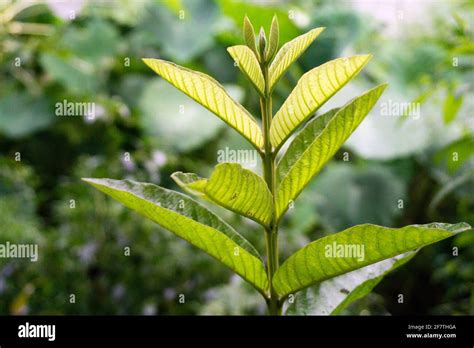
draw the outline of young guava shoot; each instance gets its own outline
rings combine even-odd
[[[280,264],[278,243],[279,225],[289,206],[344,143],[369,113],[388,85],[384,84],[372,88],[341,106],[322,114],[318,112],[319,108],[360,72],[373,56],[366,54],[334,59],[305,73],[276,113],[272,114],[272,92],[290,66],[325,29],[315,28],[279,47],[279,27],[276,15],[271,22],[268,39],[262,27],[257,36],[250,20],[244,17],[244,33],[245,45],[229,46],[228,51],[238,67],[251,83],[260,99],[260,121],[230,96],[218,82],[209,76],[163,60],[150,58],[143,59],[144,63],[169,83],[209,110],[235,130],[251,144],[262,158],[263,177],[235,163],[222,163],[217,165],[208,179],[197,174],[177,172],[171,176],[183,190],[196,198],[151,184],[124,180],[100,179],[83,179],[88,183],[202,250],[231,269],[249,283],[262,295],[268,306],[269,315],[281,315],[285,301],[311,285],[337,293],[331,302],[317,301],[320,313],[335,314],[355,300],[369,293],[373,287],[371,281],[407,262],[420,248],[471,229],[466,223],[453,224],[437,223],[391,228],[368,224],[358,225],[311,242]],[[266,244],[264,260],[252,244],[222,219],[200,203],[201,198],[261,224]],[[289,141],[286,151],[281,149]]]

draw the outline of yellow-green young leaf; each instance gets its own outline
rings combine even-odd
[[[271,125],[270,134],[270,139],[273,146],[278,150],[286,139],[305,121],[321,106],[328,100],[358,73],[370,59],[372,55],[359,55],[346,58],[339,58],[328,62],[318,67],[311,70],[303,75],[289,96],[275,115]]]
[[[240,164],[232,163],[224,163],[217,165],[209,180],[199,178],[196,174],[178,172],[173,174],[172,178],[187,191],[192,191],[199,196],[205,195],[205,198],[232,211],[249,218],[263,225],[269,225],[272,215],[272,196],[265,182],[262,178],[251,171],[243,168]]]
[[[82,179],[123,204],[204,251],[230,268],[254,286],[259,292],[264,293],[268,285],[268,281],[263,264],[258,253],[250,243],[217,216],[187,196],[152,184],[142,183],[126,180],[98,179]]]
[[[232,46],[227,49],[230,54],[234,60],[237,64],[239,68],[247,77],[252,83],[262,96],[265,92],[265,84],[264,79],[259,63],[255,54],[251,49],[246,46],[242,45]]]
[[[197,174],[192,173],[174,172],[171,176],[174,181],[184,190],[189,193],[202,198],[207,198],[205,194],[205,187],[207,183],[207,179],[199,177]]]
[[[269,69],[269,76],[270,82],[269,89],[272,91],[275,85],[293,62],[297,60],[306,49],[325,28],[321,27],[322,28],[316,28],[304,34],[299,36],[283,45],[276,55]]]
[[[314,284],[360,268],[425,246],[447,238],[463,231],[470,230],[470,225],[463,223],[454,225],[438,223],[423,225],[412,225],[401,228],[389,228],[370,224],[358,225],[345,230],[322,238],[307,245],[288,258],[277,271],[273,279],[273,285],[275,290],[281,298]]]
[[[290,202],[295,200],[298,195],[321,168],[331,158],[363,120],[387,86],[385,84],[374,88],[349,102],[340,109],[334,109],[323,115],[317,117],[309,122],[303,130],[297,135],[280,161],[277,168],[278,182],[276,202],[276,217],[279,219],[287,209]]]
[[[271,219],[272,203],[272,196],[265,182],[262,178],[251,171],[243,168],[239,164],[233,163],[224,163],[217,165],[208,182],[205,189],[206,194],[213,200],[223,206],[258,222],[264,225],[268,225]]]
[[[159,75],[178,89],[205,107],[216,115],[242,135],[258,149],[263,148],[263,139],[261,129],[255,120],[244,107],[232,99],[221,85],[215,80],[208,75],[179,66],[173,63],[157,59],[142,59],[146,64]]]
[[[243,33],[246,45],[254,52],[257,57],[258,57],[258,51],[256,47],[256,41],[255,32],[252,24],[247,16],[245,16],[244,19],[243,29]]]
[[[265,59],[268,63],[274,57],[277,51],[279,42],[279,26],[277,17],[274,15],[270,29],[269,40],[266,52]]]

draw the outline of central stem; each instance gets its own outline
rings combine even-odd
[[[275,214],[275,200],[276,186],[275,159],[270,139],[270,129],[272,118],[272,101],[269,89],[268,69],[268,65],[264,63],[262,67],[265,83],[265,95],[260,98],[264,144],[264,151],[262,155],[263,165],[264,177],[273,199],[272,220],[269,226],[265,228],[265,234],[267,257],[267,270],[269,282],[269,298],[267,302],[270,315],[281,315],[281,306],[278,299],[278,296],[273,287],[272,283],[273,277],[279,266],[278,235],[278,227]]]

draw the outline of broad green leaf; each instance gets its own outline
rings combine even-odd
[[[245,16],[244,19],[243,29],[243,33],[246,45],[254,52],[258,59],[258,51],[256,47],[256,41],[255,32],[252,24],[247,16]]]
[[[248,78],[259,92],[262,96],[265,92],[265,84],[264,79],[259,63],[255,54],[251,49],[246,46],[242,45],[232,46],[227,49],[230,54],[234,60],[237,64],[239,68]]]
[[[370,224],[358,225],[345,230],[322,238],[307,245],[288,258],[277,271],[273,279],[274,288],[281,298],[305,288],[309,286],[363,267],[425,246],[447,238],[471,228],[467,223],[455,224],[433,223],[425,225],[412,225],[401,228],[389,228]]]
[[[276,55],[269,69],[269,74],[270,82],[269,89],[271,90],[293,62],[297,60],[306,49],[325,28],[315,28],[304,34],[299,36],[283,45]]]
[[[264,267],[259,255],[253,246],[231,227],[214,214],[187,196],[152,184],[142,183],[126,180],[98,179],[82,179],[90,184],[135,211],[151,220],[209,254],[230,268],[254,286],[258,290],[263,293],[267,287],[268,283]]]
[[[271,125],[270,134],[270,139],[273,146],[278,149],[291,134],[321,106],[354,77],[364,66],[371,59],[371,55],[360,55],[347,58],[339,58],[328,62],[304,74],[298,82],[296,86],[276,114]]]
[[[232,163],[223,163],[218,165],[208,180],[200,178],[195,174],[178,172],[171,175],[176,182],[186,190],[200,196],[204,195],[207,199],[241,215],[249,218],[263,225],[269,225],[272,215],[272,196],[265,182],[262,178],[251,171],[243,168],[240,164]]]
[[[295,199],[312,178],[343,144],[362,121],[376,102],[386,87],[386,85],[381,85],[368,91],[349,102],[340,109],[334,109],[310,121],[307,125],[295,138],[278,164],[277,171],[279,181],[276,200],[276,215],[279,219],[287,209],[289,203]]]
[[[274,15],[271,26],[270,31],[268,44],[265,57],[267,62],[271,60],[273,58],[277,51],[279,42],[279,27],[278,20],[276,15]]]
[[[222,86],[215,80],[208,75],[185,68],[169,62],[157,59],[142,59],[146,64],[159,75],[178,89],[208,109],[219,117],[247,139],[258,149],[262,148],[263,144],[263,139],[260,127],[254,119],[245,108],[231,98]]]
[[[286,314],[293,315],[336,315],[353,302],[369,294],[378,283],[389,273],[408,262],[416,255],[416,251],[412,251],[376,263],[341,275],[307,288],[296,294],[293,303],[289,305]]]

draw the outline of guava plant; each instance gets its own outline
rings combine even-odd
[[[272,93],[277,83],[289,67],[325,29],[317,28],[286,43],[279,50],[279,28],[277,18],[273,18],[268,40],[262,27],[257,41],[252,24],[247,17],[244,21],[245,44],[227,48],[236,64],[249,80],[260,97],[261,125],[244,107],[234,100],[218,82],[209,76],[160,59],[142,59],[148,66],[164,79],[216,115],[250,142],[261,157],[263,168],[263,177],[235,163],[219,163],[208,179],[192,173],[175,172],[172,177],[181,188],[193,196],[224,207],[261,225],[264,231],[266,260],[265,264],[257,249],[232,227],[200,203],[186,195],[151,184],[125,180],[99,179],[83,179],[93,186],[207,253],[231,269],[254,287],[266,301],[270,315],[280,315],[285,301],[307,287],[317,288],[306,307],[319,307],[313,312],[332,314],[336,313],[353,301],[367,294],[385,274],[409,260],[418,249],[470,229],[470,225],[437,223],[390,228],[369,224],[358,225],[316,240],[297,251],[280,265],[278,241],[279,225],[289,207],[310,181],[332,157],[364,119],[386,88],[386,83],[373,88],[343,105],[322,114],[314,115],[318,109],[357,74],[371,60],[371,55],[358,55],[332,60],[305,73],[275,115],[272,115]],[[354,245],[364,252],[356,255]]]

